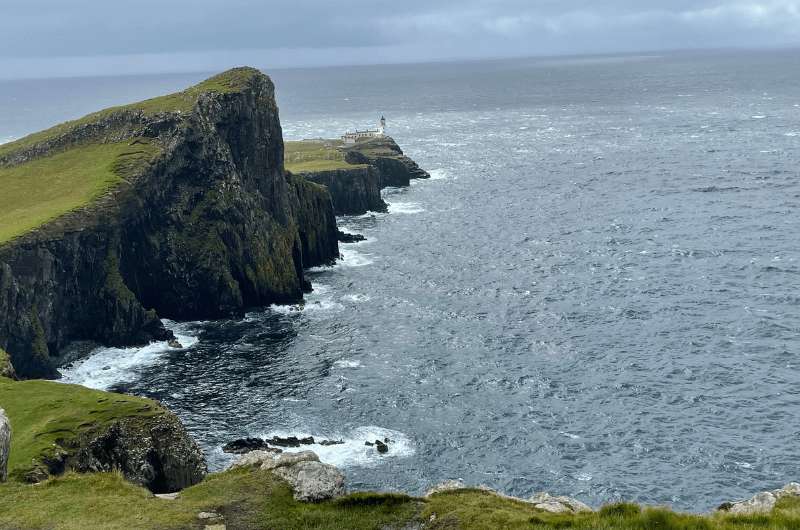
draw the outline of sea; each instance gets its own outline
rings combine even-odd
[[[350,489],[419,493],[448,478],[524,497],[540,491],[573,496],[594,506],[622,499],[698,511],[800,478],[800,49],[518,59],[474,62],[281,70],[264,69],[275,81],[285,139],[336,137],[348,129],[371,127],[384,114],[388,132],[432,177],[383,191],[389,212],[339,218],[342,230],[365,235],[366,241],[342,245],[338,263],[308,271],[314,290],[301,305],[251,308],[244,317],[202,322],[168,322],[184,347],[176,350],[158,342],[142,348],[99,348],[89,357],[63,369],[63,381],[156,398],[178,414],[203,449],[212,470],[222,470],[232,459],[220,446],[238,437],[308,435],[344,444],[304,446],[345,471]],[[209,75],[195,74],[0,81],[0,139],[8,140],[97,109],[181,89]],[[389,453],[381,454],[364,442],[389,438]]]

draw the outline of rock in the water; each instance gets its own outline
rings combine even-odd
[[[726,502],[720,505],[716,510],[730,513],[743,515],[765,513],[771,512],[779,499],[788,496],[800,496],[800,484],[792,482],[777,490],[760,492],[755,495],[751,498],[746,500],[731,502]]]
[[[362,241],[366,241],[366,237],[360,234],[347,233],[337,229],[337,237],[339,242],[346,243],[353,243]]]
[[[383,454],[388,453],[389,449],[388,445],[380,440],[376,440],[375,443],[376,448],[378,452],[378,453]]]
[[[11,432],[11,428],[10,423],[6,415],[4,410],[0,407],[0,482],[4,482],[7,480],[8,468],[8,460],[10,452]]]
[[[526,501],[533,504],[535,508],[552,513],[570,513],[593,512],[592,508],[578,500],[564,496],[553,496],[546,492],[542,492],[534,495]]]
[[[283,437],[274,436],[274,437],[265,441],[270,445],[273,445],[281,447],[298,447],[301,445],[311,445],[315,443],[314,437],[299,438],[295,436]]]
[[[343,496],[345,492],[345,479],[343,474],[334,466],[311,460],[295,463],[291,465],[284,465],[274,468],[273,473],[287,481],[291,485],[296,500],[307,502],[317,502]]]
[[[168,341],[168,346],[172,348],[182,349],[184,347],[183,346],[178,340],[173,338]]]
[[[268,443],[264,439],[249,437],[235,440],[226,444],[222,448],[223,452],[237,454],[245,454],[254,451],[259,450],[277,452],[281,452],[281,450],[276,448],[270,448]]]
[[[344,440],[323,440],[319,442],[319,445],[325,446],[340,445],[345,444]]]

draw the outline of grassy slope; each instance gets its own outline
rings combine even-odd
[[[73,210],[83,207],[139,170],[145,162],[152,160],[160,152],[157,147],[140,139],[134,146],[130,142],[105,143],[89,140],[83,143],[13,167],[0,167],[0,240],[2,244]],[[183,91],[127,105],[109,108],[28,136],[14,142],[0,145],[0,158],[61,136],[76,128],[124,111],[140,111],[148,115],[164,112],[188,112],[193,108],[200,94],[208,92],[229,93],[242,90],[258,71],[250,68],[237,68],[218,75]]]
[[[141,111],[148,115],[153,115],[163,112],[188,112],[193,108],[200,94],[207,92],[228,93],[240,91],[246,87],[248,82],[258,71],[251,68],[235,68],[210,78],[183,91],[125,105],[108,108],[88,115],[79,119],[66,122],[6,144],[0,145],[0,158],[15,151],[20,150],[65,134],[75,128],[107,117],[115,113],[127,111]]]
[[[293,141],[285,142],[285,168],[294,173],[310,172],[343,169],[348,169],[366,167],[365,165],[355,165],[345,162],[343,153],[337,147],[341,146],[343,142],[336,140],[327,140],[323,141]]]
[[[16,166],[0,169],[0,188],[3,192],[0,196],[0,244],[19,236],[64,214],[88,204],[121,182],[139,167],[153,159],[160,150],[154,145],[140,141],[133,145],[129,142],[86,145]]]
[[[47,381],[32,380],[19,382],[0,377],[0,407],[4,408],[12,425],[12,442],[9,464],[9,475],[14,479],[21,479],[28,473],[42,466],[41,459],[57,450],[56,442],[68,443],[82,433],[123,418],[162,415],[165,410],[152,400],[93,390],[84,387]]]
[[[295,502],[287,485],[266,472],[239,469],[209,476],[203,483],[183,491],[178,499],[172,501],[157,499],[143,489],[125,482],[118,474],[66,475],[39,485],[12,483],[0,485],[0,528],[50,528],[64,530],[92,528],[117,529],[165,529],[198,527],[197,514],[202,511],[213,511],[224,515],[228,529],[254,529],[287,530],[312,529],[327,530],[400,528],[410,522],[425,522],[426,530],[548,529],[607,530],[779,530],[800,528],[800,499],[782,499],[772,515],[740,517],[718,515],[706,516],[679,514],[664,509],[644,508],[628,504],[610,505],[593,514],[571,515],[554,515],[537,511],[525,503],[501,498],[481,490],[465,490],[435,495],[429,499],[419,499],[393,494],[358,493],[333,501],[316,504]]]

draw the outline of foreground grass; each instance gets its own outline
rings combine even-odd
[[[203,483],[183,491],[175,501],[158,499],[145,490],[128,483],[118,474],[108,473],[81,475],[71,473],[36,486],[14,483],[0,485],[0,529],[34,529],[81,530],[89,528],[118,529],[168,529],[203,528],[197,516],[201,511],[223,514],[228,529],[300,530],[305,529],[332,530],[358,530],[399,529],[424,522],[425,530],[551,529],[612,530],[787,530],[800,528],[800,499],[782,499],[773,514],[754,516],[704,516],[674,513],[665,509],[640,507],[632,504],[609,505],[595,513],[575,515],[556,515],[537,511],[529,504],[499,497],[481,490],[463,490],[435,495],[427,500],[392,494],[357,493],[334,501],[312,504],[294,502],[289,486],[267,472],[238,469],[209,476]]]
[[[366,166],[349,164],[344,159],[344,154],[338,149],[343,143],[338,140],[308,140],[304,141],[290,141],[284,143],[285,163],[286,169],[294,173],[299,173],[343,169],[349,169]]]
[[[152,400],[94,390],[79,386],[39,380],[15,381],[0,377],[0,407],[5,409],[12,426],[11,450],[8,470],[12,480],[24,480],[29,473],[46,470],[43,460],[51,457],[63,447],[68,447],[70,443],[83,433],[106,426],[123,418],[156,416],[166,413],[165,409]]]
[[[176,500],[162,500],[151,495],[148,491],[125,482],[119,474],[68,475],[52,479],[40,485],[26,485],[15,483],[0,485],[0,529],[22,529],[45,528],[57,530],[82,530],[92,528],[113,529],[179,529],[204,527],[196,517],[201,511],[223,514],[228,529],[257,529],[280,530],[307,529],[333,530],[350,529],[381,529],[387,527],[400,527],[406,521],[413,519],[419,508],[419,502],[404,496],[367,494],[357,494],[326,503],[307,504],[294,501],[289,486],[266,472],[236,470],[210,476],[203,483],[183,491]]]
[[[140,140],[134,143],[130,141],[107,144],[96,144],[79,147],[12,167],[0,168],[0,233],[0,245],[64,214],[88,204],[133,174],[152,159],[159,151],[156,146]]]

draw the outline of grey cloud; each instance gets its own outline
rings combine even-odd
[[[221,57],[257,55],[276,58],[278,52],[292,50],[291,56],[301,64],[323,64],[524,55],[632,51],[671,48],[740,46],[745,47],[793,45],[800,43],[800,0],[615,0],[603,2],[580,0],[404,0],[309,0],[281,1],[231,0],[140,0],[123,3],[104,0],[3,0],[0,16],[0,69],[31,65],[81,62],[81,58],[118,57],[122,65],[132,57],[177,61],[175,68],[204,64],[213,69]]]

